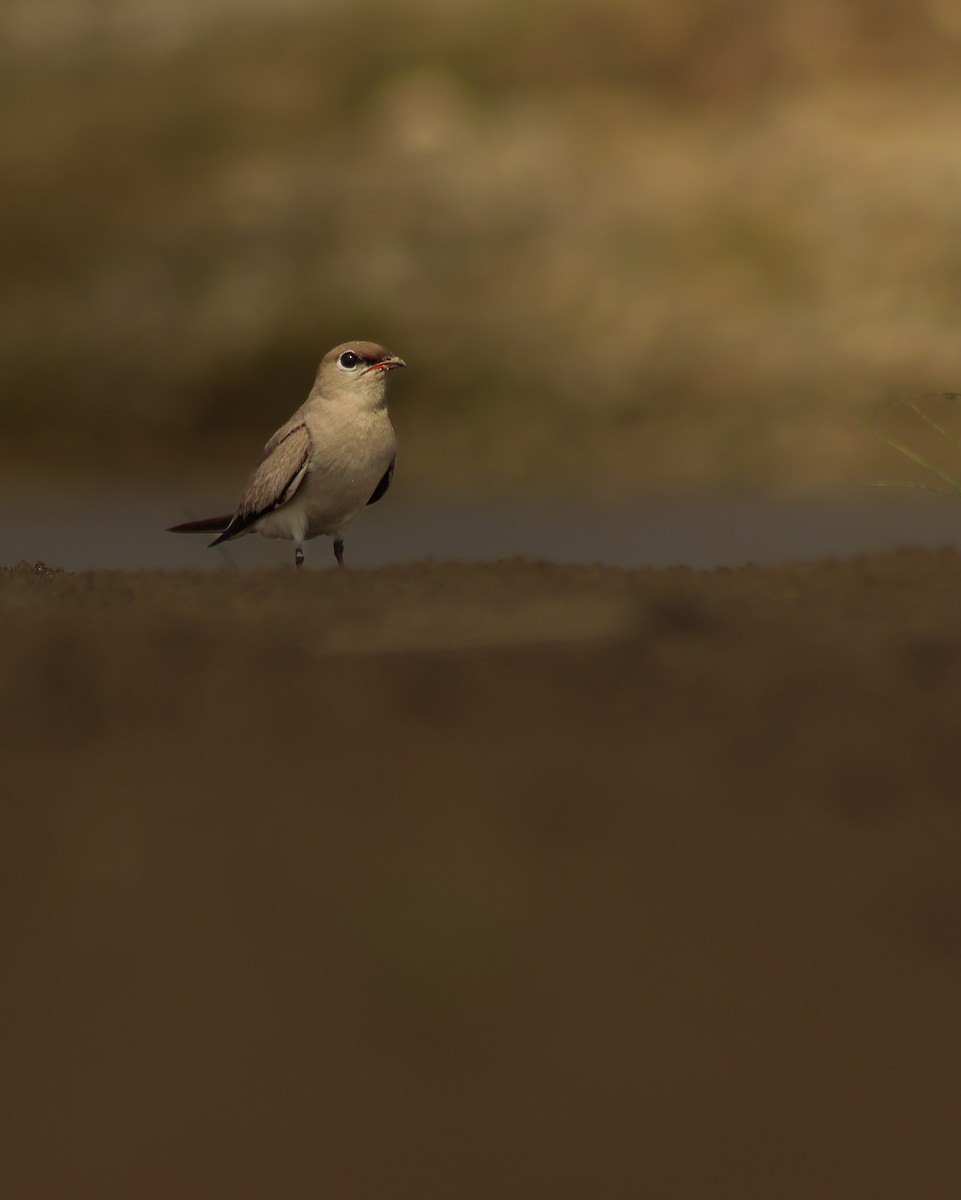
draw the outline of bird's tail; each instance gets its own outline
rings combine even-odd
[[[188,533],[195,533],[225,530],[231,522],[233,514],[223,515],[185,522],[168,528],[167,532]]]

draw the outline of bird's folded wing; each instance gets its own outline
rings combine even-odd
[[[379,501],[389,488],[391,483],[395,465],[395,458],[392,458],[384,474],[378,483],[375,489],[366,503],[369,506]]]
[[[241,532],[260,517],[289,501],[294,495],[307,473],[312,452],[312,441],[306,425],[301,421],[290,423],[277,432],[267,444],[261,459],[251,476],[230,526],[224,533],[229,538]]]

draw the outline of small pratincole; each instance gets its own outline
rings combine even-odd
[[[169,532],[221,532],[211,546],[254,532],[270,538],[282,538],[294,541],[296,567],[304,565],[303,541],[319,536],[331,536],[337,564],[343,566],[344,533],[360,511],[384,496],[392,480],[396,453],[396,439],[386,406],[387,377],[393,369],[407,365],[383,347],[365,340],[339,344],[324,356],[308,399],[268,442],[234,513],[175,525]]]

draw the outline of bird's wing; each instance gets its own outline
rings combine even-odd
[[[313,448],[310,433],[302,418],[296,417],[278,431],[267,444],[259,462],[249,480],[232,520],[218,540],[226,540],[241,533],[262,516],[286,503],[293,497],[308,471]]]
[[[383,476],[378,483],[374,491],[366,503],[368,506],[373,504],[380,500],[389,488],[391,483],[395,464],[395,458],[392,458],[390,463]]]

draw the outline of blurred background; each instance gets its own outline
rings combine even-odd
[[[348,537],[348,563],[539,554],[563,561],[713,565],[953,536],[959,508],[950,498],[871,488],[879,480],[940,480],[893,446],[915,447],[946,476],[961,458],[957,400],[889,409],[880,441],[863,422],[901,397],[961,389],[961,5],[940,0],[0,0],[0,565],[41,558],[68,571],[0,570],[0,716],[5,853],[0,854],[4,1193],[18,1200],[209,1197],[664,1199],[957,1196],[961,901],[957,788],[961,558],[950,553],[768,572],[605,572],[531,564],[412,567],[293,578],[291,547],[249,538],[229,551],[240,567],[267,561],[285,574],[74,575],[83,566],[222,566],[203,541],[167,536],[164,526],[232,504],[264,440],[304,400],[325,349],[352,336],[381,340],[411,364],[390,381],[401,452],[393,490]],[[329,545],[313,543],[309,566],[333,565]]]
[[[0,246],[0,454],[8,486],[154,488],[200,509],[199,479],[229,507],[266,437],[305,397],[321,353],[345,337],[373,337],[401,353],[413,368],[395,381],[392,409],[402,445],[398,482],[408,499],[535,497],[620,502],[626,497],[823,496],[898,474],[906,463],[862,429],[862,419],[899,396],[961,387],[957,317],[961,299],[960,14],[948,0],[676,0],[556,0],[518,5],[510,0],[273,0],[6,0],[0,10]]]

